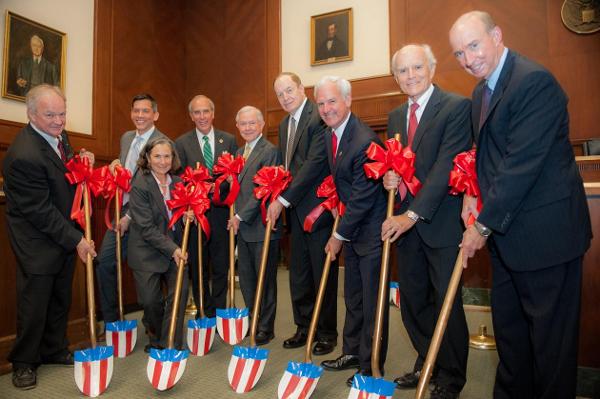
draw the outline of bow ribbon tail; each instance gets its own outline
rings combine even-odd
[[[207,239],[207,241],[210,237],[211,229],[210,231],[210,226],[209,222],[207,218],[204,214],[200,215],[196,215],[196,218],[200,227],[204,233]]]
[[[182,208],[178,208],[175,212],[174,211],[168,225],[168,229],[171,229],[175,224],[183,215],[187,210],[188,209],[184,207],[180,207]]]
[[[261,204],[261,209],[260,207],[261,213],[262,221],[265,226],[266,226],[267,222],[267,216],[266,203],[268,199],[269,195],[265,195],[262,199]]]
[[[216,205],[222,205],[225,203],[220,200],[221,195],[220,191],[220,187],[227,177],[227,175],[223,174],[216,179],[214,186],[213,199],[213,203]]]
[[[238,195],[240,190],[240,186],[238,181],[236,177],[233,177],[229,192],[227,196],[223,202],[226,205],[232,205],[235,201]]]
[[[105,209],[104,216],[104,222],[108,229],[112,229],[117,226],[113,226],[112,223],[110,215],[110,204],[113,198],[115,198],[115,202],[116,200],[115,193],[111,193],[109,197],[107,199],[107,205]],[[120,206],[122,205],[118,204],[119,208],[122,207]],[[119,221],[114,222],[118,224]],[[117,190],[121,190],[118,187]],[[121,200],[121,195],[120,198]]]
[[[89,200],[89,193],[87,189],[82,182],[77,185],[70,216],[72,220],[74,220],[85,230],[86,225],[85,222],[85,214],[83,204],[83,195],[88,195]]]
[[[325,208],[321,205],[323,204],[320,204],[312,210],[306,217],[303,226],[304,231],[310,233],[312,230],[312,228],[317,219],[321,216],[325,210]]]

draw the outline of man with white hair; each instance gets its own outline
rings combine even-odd
[[[386,202],[382,186],[375,181],[366,177],[363,166],[367,162],[366,151],[372,142],[383,145],[377,135],[355,115],[351,111],[351,86],[347,80],[334,76],[325,76],[315,85],[314,92],[317,105],[322,119],[328,126],[325,137],[329,165],[340,200],[345,205],[346,209],[337,229],[327,243],[324,249],[335,259],[344,245],[344,293],[346,308],[346,314],[343,333],[342,355],[335,359],[320,363],[325,369],[334,371],[357,368],[362,375],[371,375],[371,355],[377,297],[381,267],[382,243],[380,237],[381,225],[385,216]],[[387,350],[387,338],[388,306],[385,306],[383,332],[379,366],[382,372]],[[354,374],[346,382],[351,387]]]
[[[384,186],[388,189],[398,188],[397,200],[400,206],[398,214],[387,219],[382,226],[382,239],[390,238],[397,241],[398,279],[401,297],[400,304],[403,322],[417,354],[413,370],[396,379],[397,387],[401,389],[416,388],[454,266],[463,229],[460,221],[461,198],[449,194],[448,181],[455,155],[471,147],[470,102],[467,98],[443,91],[432,83],[435,72],[436,60],[429,46],[412,44],[403,47],[394,54],[391,64],[394,76],[401,89],[408,97],[408,101],[389,113],[388,130],[390,137],[400,132],[403,147],[410,147],[415,154],[415,177],[423,184],[418,192],[411,193],[392,170],[384,176]],[[465,384],[469,336],[461,296],[456,295],[445,333],[435,365],[435,387],[430,398],[456,398]]]
[[[44,83],[56,86],[60,84],[58,71],[56,65],[43,56],[44,48],[44,41],[39,35],[35,34],[30,37],[30,44],[31,54],[20,61],[17,70],[17,84],[20,95],[25,96],[30,89],[36,86]]]

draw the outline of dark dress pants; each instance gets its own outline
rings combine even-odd
[[[305,233],[296,212],[292,210],[289,217],[291,230],[290,245],[290,261],[289,266],[290,290],[294,320],[298,330],[307,333],[309,328],[324,266],[326,256],[324,248],[331,235],[331,225],[310,233]],[[338,260],[331,264],[315,338],[325,340],[335,340],[337,336],[337,295],[338,273]]]
[[[117,290],[117,283],[116,234],[113,230],[108,229],[105,234],[100,250],[96,259],[96,277],[99,290],[98,294],[104,322],[107,323],[119,320]],[[121,258],[123,265],[126,259],[128,238],[127,231],[121,238]]]

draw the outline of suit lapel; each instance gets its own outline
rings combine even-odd
[[[216,130],[214,131],[215,143],[214,162],[212,163],[216,164],[218,160],[218,159],[226,150],[224,143],[223,135],[222,132]],[[231,154],[234,155],[236,154]]]
[[[242,171],[239,176],[239,181],[241,182],[245,176],[247,171],[252,168],[255,163],[260,159],[260,155],[264,148],[265,143],[264,142],[265,139],[263,135],[258,141],[255,145],[250,154],[244,165]]]
[[[328,156],[329,170],[333,172],[334,166],[332,152],[332,142],[331,144],[332,137],[332,133],[333,135],[331,128],[328,127],[325,132],[325,139],[326,151]]]
[[[295,152],[300,139],[305,132],[308,122],[310,119],[313,111],[313,107],[311,102],[307,100],[307,101],[296,127],[296,131],[292,145],[291,157],[293,158]],[[288,126],[289,124],[289,119],[291,116],[288,119]],[[286,150],[287,152],[287,145]]]
[[[488,119],[491,114],[500,101],[509,82],[513,67],[514,66],[515,54],[509,50],[504,64],[490,100],[487,113],[484,118],[482,124],[475,130],[479,132]],[[479,117],[481,113],[481,105],[484,85],[486,81],[482,81],[477,87],[477,123],[479,123]],[[472,118],[476,118],[474,114]],[[475,102],[475,95],[474,100]]]
[[[408,103],[404,103],[399,107],[400,127],[399,125],[400,131],[398,132],[391,132],[394,133],[400,133],[401,137],[401,142],[403,146],[403,147],[407,146],[408,139],[407,136],[407,121]]]
[[[168,221],[168,214],[165,203],[164,198],[156,181],[152,173],[148,173],[150,174],[144,175],[144,177],[147,185],[152,195],[155,205],[160,211],[164,218]],[[171,184],[170,188],[171,190],[172,186]]]
[[[351,114],[347,124],[342,135],[341,141],[338,143],[336,159],[334,167],[334,173],[337,169],[337,166],[345,159],[344,157],[346,152],[349,147],[354,135],[354,126],[356,122],[353,114]]]
[[[429,126],[435,118],[440,108],[440,93],[438,88],[434,86],[434,90],[430,98],[427,103],[426,107],[422,115],[415,134],[412,145],[412,151],[416,153],[419,145],[423,137],[429,129]]]
[[[58,155],[47,141],[28,124],[29,132],[32,136],[39,147],[44,157],[46,158],[54,165],[63,173],[68,172],[67,168]]]

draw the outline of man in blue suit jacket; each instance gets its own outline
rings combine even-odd
[[[345,271],[344,276],[344,293],[346,308],[346,314],[343,335],[342,355],[336,359],[322,362],[322,366],[326,369],[335,371],[358,367],[360,374],[371,375],[371,351],[382,253],[381,228],[385,215],[386,202],[382,185],[375,180],[367,179],[363,166],[367,161],[366,150],[372,142],[382,145],[377,135],[351,112],[351,86],[347,80],[332,76],[325,76],[315,86],[315,97],[321,117],[328,127],[325,138],[329,164],[340,201],[345,204],[346,210],[336,231],[326,244],[325,251],[331,253],[334,260],[344,244]],[[387,350],[387,335],[388,305],[384,311],[384,323],[380,359],[382,372]],[[353,376],[351,376],[346,383],[351,386]]]
[[[474,11],[460,16],[450,31],[450,42],[458,62],[467,72],[481,80],[473,92],[472,122],[477,146],[477,170],[483,205],[481,212],[477,213],[474,199],[466,197],[463,206],[463,221],[470,211],[478,218],[475,224],[466,230],[463,237],[464,265],[486,242],[491,253],[493,270],[492,305],[494,327],[500,360],[494,390],[494,397],[555,397],[566,398],[575,396],[582,268],[582,258],[590,243],[591,229],[588,209],[582,183],[569,139],[568,99],[559,84],[549,71],[504,46],[500,29],[486,12]]]

